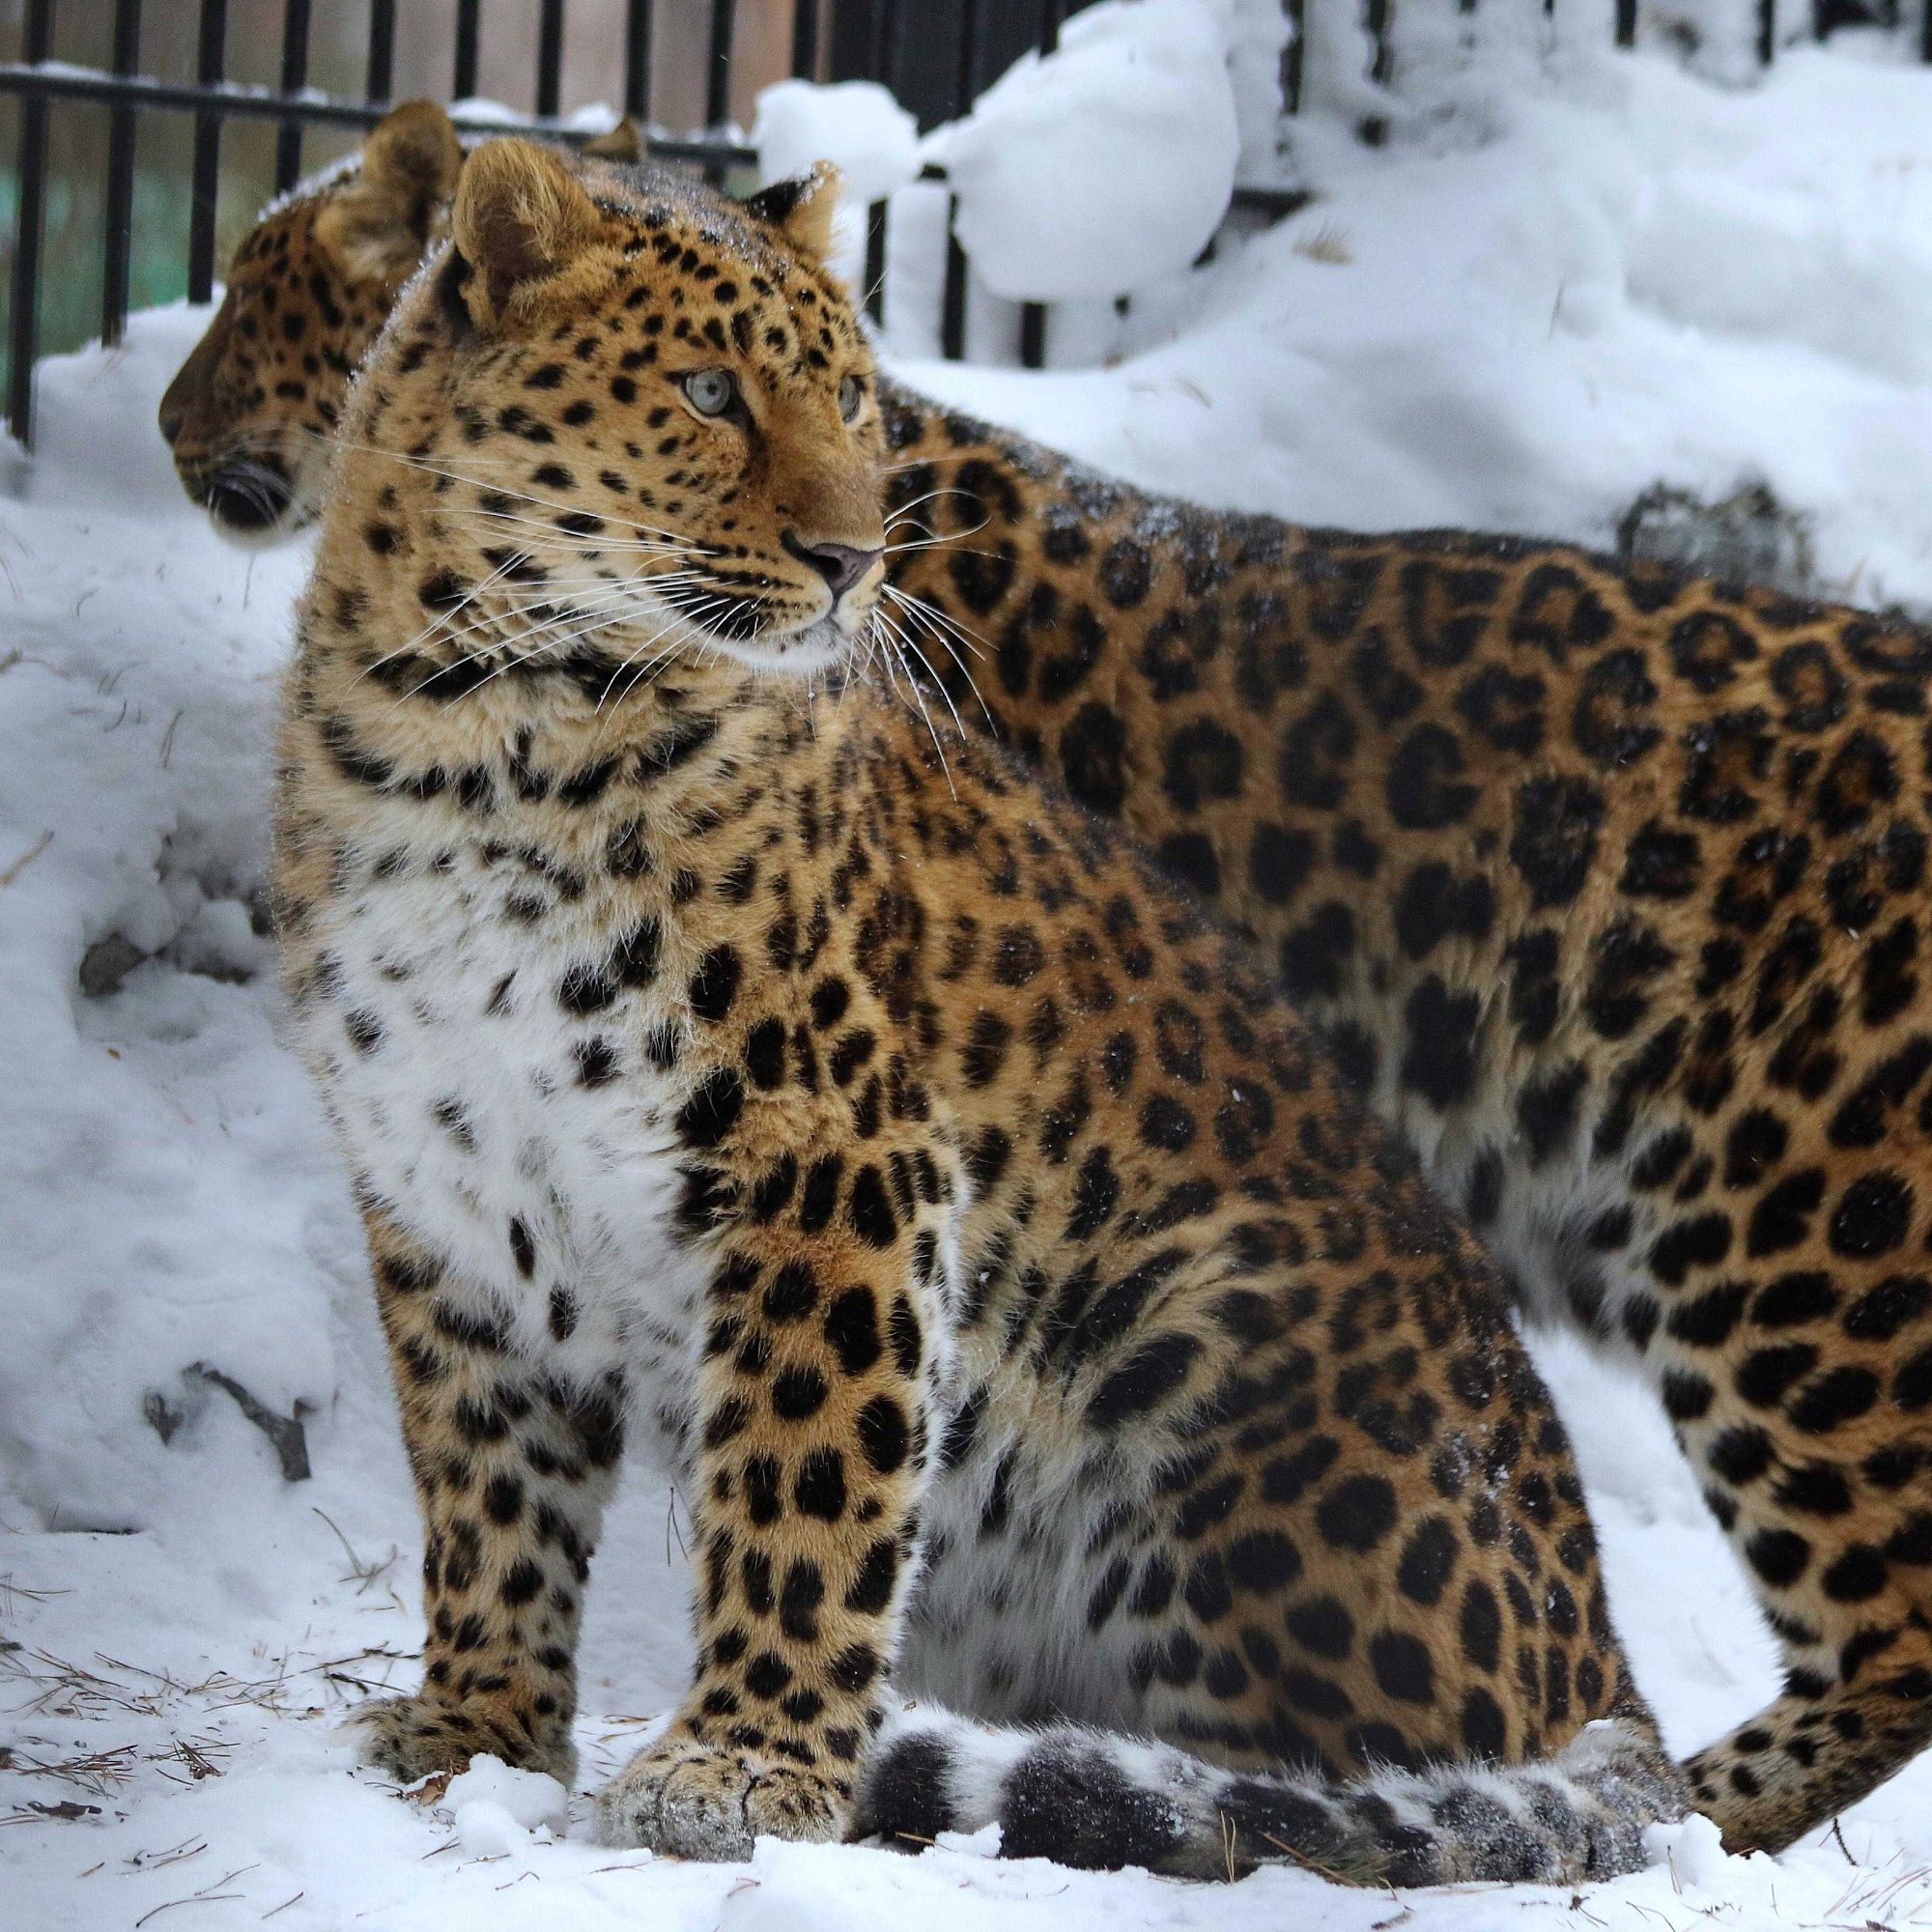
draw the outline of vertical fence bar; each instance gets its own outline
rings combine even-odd
[[[1365,0],[1362,16],[1372,43],[1370,79],[1378,85],[1386,85],[1393,67],[1391,21],[1394,0]],[[1357,135],[1367,145],[1379,146],[1387,139],[1388,126],[1383,116],[1371,114],[1358,123]]]
[[[871,55],[873,78],[892,89],[897,72],[898,53],[898,9],[895,0],[875,0]]]
[[[1366,0],[1365,22],[1372,40],[1373,49],[1370,76],[1378,85],[1386,83],[1392,71],[1393,51],[1391,26],[1394,0]]]
[[[213,281],[215,225],[222,119],[218,109],[207,108],[197,110],[194,122],[187,299],[197,304],[208,301]],[[197,80],[204,86],[221,82],[225,72],[226,0],[201,0],[197,54]]]
[[[793,23],[791,72],[795,77],[816,79],[818,42],[818,0],[795,0]]]
[[[1044,304],[1037,301],[1028,301],[1021,304],[1019,323],[1019,355],[1022,367],[1037,370],[1044,367],[1049,312]],[[1056,52],[1063,13],[1062,0],[1042,0],[1039,18],[1038,38],[1041,53]]]
[[[872,203],[867,207],[865,270],[865,310],[876,327],[884,325],[884,284],[886,268],[888,202],[883,199]]]
[[[129,298],[133,185],[136,149],[136,121],[133,106],[122,104],[110,110],[103,267],[101,337],[104,344],[114,345],[123,335]],[[112,71],[118,75],[132,75],[138,69],[141,0],[116,0],[112,48]]]
[[[1761,66],[1770,66],[1774,60],[1776,47],[1776,0],[1758,0],[1757,58]]]
[[[310,17],[310,0],[285,0],[281,81],[283,93],[297,94],[306,85]],[[293,186],[301,174],[303,129],[299,122],[290,121],[281,125],[277,136],[275,177],[277,192],[282,192]]]
[[[1035,301],[1022,303],[1020,314],[1019,351],[1022,367],[1034,370],[1044,368],[1048,313],[1044,304]]]
[[[706,125],[708,129],[718,129],[728,122],[730,114],[731,53],[735,23],[735,0],[712,0],[707,58]]]
[[[967,262],[956,237],[957,197],[949,194],[945,270],[942,290],[941,329],[942,355],[948,359],[964,359]],[[952,105],[955,118],[965,115],[976,96],[982,0],[962,0],[959,52]]]
[[[1616,0],[1615,28],[1615,43],[1621,48],[1632,48],[1635,45],[1637,17],[1637,0]]]
[[[365,97],[373,102],[387,101],[392,94],[396,16],[395,0],[371,0],[371,6],[365,83]]]
[[[1932,64],[1932,0],[1924,0],[1921,15],[1920,43],[1920,54],[1923,61],[1928,64]]]
[[[455,99],[472,98],[477,90],[479,52],[480,0],[458,0],[455,33],[452,93]]]
[[[1283,53],[1281,82],[1285,109],[1290,115],[1300,111],[1303,81],[1305,43],[1305,0],[1286,0],[1286,11],[1290,24],[1291,36]]]
[[[649,117],[652,20],[651,0],[628,0],[626,14],[625,93],[625,111],[640,123]]]
[[[564,0],[542,0],[540,14],[536,99],[536,112],[542,117],[554,117],[558,112],[560,98],[560,71],[563,46]]]
[[[8,426],[24,446],[31,443],[34,368],[37,352],[40,266],[43,241],[47,133],[47,102],[43,97],[21,97],[17,167],[17,219],[11,292],[9,344]],[[23,26],[22,54],[28,65],[45,61],[50,52],[54,0],[27,0]]]

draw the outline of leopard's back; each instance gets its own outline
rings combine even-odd
[[[1653,1380],[1786,1646],[1792,1694],[1698,1763],[1698,1789],[1737,1843],[1779,1843],[1923,1743],[1932,1665],[1923,1563],[1932,1528],[1932,1287],[1922,1271],[1932,1203],[1920,1181],[1932,1122],[1919,953],[1927,930],[1925,731],[1932,634],[1902,621],[1622,564],[1563,546],[1449,532],[1361,537],[1209,514],[1100,483],[975,423],[906,404],[895,489],[942,492],[918,514],[974,549],[908,551],[901,582],[985,642],[976,683],[1002,731],[1250,931],[1379,1115],[1397,1124],[1507,1266],[1523,1305],[1626,1350]]]

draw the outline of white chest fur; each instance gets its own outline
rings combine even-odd
[[[546,1372],[586,1383],[621,1365],[632,1386],[633,1409],[668,1418],[687,1409],[705,1274],[704,1257],[670,1238],[682,1184],[673,1122],[681,1093],[652,1060],[648,1043],[683,1020],[653,1006],[649,987],[621,988],[593,1011],[572,1010],[561,989],[610,955],[611,931],[548,891],[523,857],[471,843],[403,856],[371,867],[323,913],[321,936],[329,964],[301,1022],[301,1040],[356,1166],[407,1231],[443,1261],[447,1293],[509,1328],[513,1348],[544,1358]]]

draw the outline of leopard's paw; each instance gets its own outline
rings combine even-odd
[[[596,1804],[601,1840],[613,1847],[645,1847],[663,1853],[708,1862],[749,1859],[757,1835],[814,1842],[843,1837],[851,1811],[850,1796],[832,1780],[770,1753],[729,1746],[713,1746],[674,1730],[640,1753],[598,1794]]]
[[[341,1729],[355,1747],[363,1762],[407,1785],[430,1775],[462,1773],[473,1756],[490,1754],[516,1768],[548,1773],[568,1785],[575,1772],[575,1751],[567,1745],[546,1748],[532,1742],[509,1711],[467,1706],[419,1695],[368,1700],[350,1714]]]

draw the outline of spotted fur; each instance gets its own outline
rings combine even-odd
[[[1243,952],[1097,820],[984,742],[946,733],[848,677],[881,583],[883,424],[869,355],[844,294],[820,266],[831,183],[785,184],[743,206],[645,170],[584,186],[543,149],[501,141],[466,161],[446,247],[405,298],[355,392],[288,684],[275,833],[280,931],[298,1035],[355,1174],[426,1536],[424,1687],[361,1718],[371,1758],[406,1778],[480,1751],[567,1774],[576,1633],[603,1500],[627,1435],[669,1466],[697,1532],[696,1668],[671,1726],[599,1796],[607,1836],[694,1856],[741,1856],[757,1831],[810,1839],[987,1811],[1020,1847],[1201,1875],[1286,1855],[1351,1879],[1592,1877],[1629,1868],[1680,1792],[1617,1643],[1568,1441],[1513,1333],[1497,1276]],[[878,1733],[899,1694],[956,1701],[977,1722]]]
[[[882,384],[894,465],[895,588],[925,599],[938,620],[892,607],[944,675],[958,708],[1152,847],[1167,869],[1256,938],[1381,1117],[1397,1123],[1492,1244],[1527,1305],[1630,1355],[1658,1390],[1786,1652],[1786,1694],[1692,1761],[1695,1795],[1738,1850],[1784,1845],[1889,1776],[1932,1736],[1932,1286],[1922,1264],[1932,1215],[1917,1178],[1929,1121],[1918,966],[1923,909],[1922,721],[1932,633],[1865,612],[1721,586],[1548,544],[1440,533],[1363,537],[1214,514],[1122,488],[1010,435]]]

